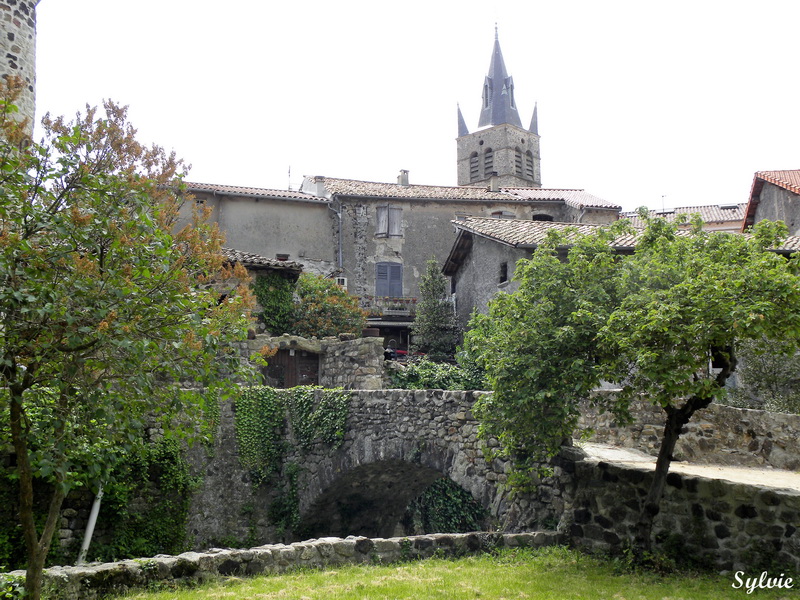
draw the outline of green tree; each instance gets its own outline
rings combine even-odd
[[[658,510],[673,450],[682,428],[696,412],[724,395],[724,383],[736,367],[736,349],[741,340],[766,337],[786,339],[796,348],[800,337],[800,280],[797,262],[769,251],[785,234],[785,226],[761,222],[750,236],[703,232],[698,221],[690,232],[682,232],[662,220],[652,220],[639,238],[635,254],[626,257],[614,255],[609,244],[624,224],[592,236],[568,239],[554,235],[516,269],[521,288],[515,294],[498,296],[490,305],[489,315],[476,317],[466,339],[487,373],[494,395],[479,401],[475,408],[484,435],[497,435],[518,467],[518,480],[558,451],[561,441],[572,434],[577,422],[579,404],[603,380],[619,385],[619,394],[594,398],[622,422],[630,420],[630,403],[642,397],[664,409],[665,423],[655,473],[641,512],[633,545],[641,552],[650,548],[653,520]],[[564,258],[557,251],[571,245]]]
[[[742,340],[738,354],[740,358],[737,370],[737,387],[728,390],[728,396],[725,402],[732,405],[747,408],[767,410],[777,412],[800,413],[800,356],[792,344],[782,340],[762,339]]]
[[[294,297],[295,283],[289,278],[278,272],[273,272],[256,277],[252,285],[256,299],[263,310],[260,316],[266,326],[268,332],[272,335],[280,335],[289,332],[294,318]]]
[[[359,307],[357,298],[351,295],[333,280],[309,273],[303,273],[297,281],[296,290],[299,300],[294,309],[294,322],[289,331],[303,337],[318,337],[333,336],[343,333],[354,333],[359,334],[366,324],[366,312]]]
[[[411,330],[414,349],[428,354],[432,359],[437,360],[453,356],[460,337],[460,332],[452,304],[448,297],[448,282],[434,257],[426,262],[426,271],[420,281],[420,299],[417,305],[416,316]]]
[[[184,388],[179,382],[192,381],[207,386],[206,394],[224,391],[231,385],[227,376],[237,371],[239,363],[226,342],[246,335],[250,295],[245,285],[221,301],[211,282],[216,277],[244,277],[243,268],[225,274],[219,232],[203,223],[203,215],[195,212],[189,225],[179,228],[181,162],[160,148],[140,145],[127,121],[126,110],[107,101],[101,111],[89,108],[71,122],[46,116],[43,120],[44,136],[42,143],[16,144],[19,134],[11,115],[13,97],[0,103],[0,364],[0,383],[8,392],[0,398],[0,433],[3,443],[14,447],[20,506],[19,514],[27,555],[26,590],[33,600],[40,598],[42,570],[67,492],[79,485],[95,487],[108,478],[118,459],[140,441],[143,423],[154,421],[169,433],[199,417],[205,393],[196,387]],[[45,514],[34,515],[34,480],[46,482],[51,492]]]

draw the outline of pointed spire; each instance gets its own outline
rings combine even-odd
[[[535,105],[529,129],[530,132],[538,135],[538,101]]]
[[[462,113],[460,109],[460,105],[457,105],[458,119],[458,138],[469,134],[467,126]]]
[[[523,128],[515,102],[513,78],[507,73],[499,43],[497,25],[495,25],[495,41],[488,74],[485,79],[483,90],[483,100],[482,109],[478,127],[492,126],[507,123]]]

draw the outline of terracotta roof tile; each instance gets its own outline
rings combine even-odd
[[[452,221],[457,228],[516,247],[535,247],[546,239],[547,232],[554,229],[566,232],[568,240],[579,236],[593,233],[601,228],[607,228],[609,225],[565,223],[511,219],[499,219],[484,217],[469,217]],[[611,242],[611,246],[618,249],[635,248],[637,238],[644,229],[635,227],[635,233],[622,235],[616,238]],[[800,251],[800,236],[788,236],[780,247],[774,249],[779,252],[791,252]],[[677,235],[690,235],[688,231],[680,230]]]
[[[705,223],[721,223],[735,221],[741,222],[744,218],[745,214],[746,203],[722,205],[712,205],[681,207],[664,211],[658,210],[651,210],[650,215],[663,218],[669,222],[673,222],[678,215],[686,215],[699,214]],[[644,222],[639,218],[637,210],[620,213],[620,218],[628,218],[634,227],[644,227]]]
[[[778,171],[762,171],[755,174],[756,177],[797,194],[800,194],[800,170],[780,170]]]
[[[223,195],[238,196],[270,198],[292,200],[298,200],[327,203],[326,199],[302,192],[261,188],[189,182],[184,182],[189,192],[210,192]]]
[[[542,201],[563,201],[567,204],[579,208],[598,208],[619,209],[620,206],[595,196],[582,189],[557,189],[535,188],[502,188],[507,192],[527,200]]]
[[[228,248],[222,248],[222,253],[228,261],[241,263],[244,267],[253,269],[266,268],[277,270],[282,270],[300,273],[303,269],[303,265],[293,261],[283,261],[276,259],[269,258],[256,254]]]
[[[467,186],[404,185],[393,183],[382,183],[324,177],[324,186],[329,193],[350,196],[385,198],[399,198],[433,200],[482,200],[510,202],[547,201],[564,202],[569,205],[580,208],[589,207],[618,209],[619,206],[592,195],[583,190],[573,189],[503,188],[496,192],[492,192],[485,187]]]

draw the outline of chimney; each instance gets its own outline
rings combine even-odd
[[[326,196],[325,181],[325,176],[314,176],[315,191],[313,192],[316,196],[321,198]]]
[[[489,191],[494,192],[500,192],[500,183],[498,174],[495,170],[491,175],[489,179]]]
[[[402,169],[397,179],[397,184],[404,186],[409,186],[409,170]]]

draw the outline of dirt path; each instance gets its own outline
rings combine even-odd
[[[754,468],[691,464],[683,462],[672,462],[669,471],[715,479],[722,479],[742,483],[795,491],[800,494],[800,472],[787,471],[771,468]],[[586,442],[578,445],[587,453],[589,460],[595,460],[637,468],[651,470],[655,468],[655,457],[646,454],[635,450],[608,445]]]

